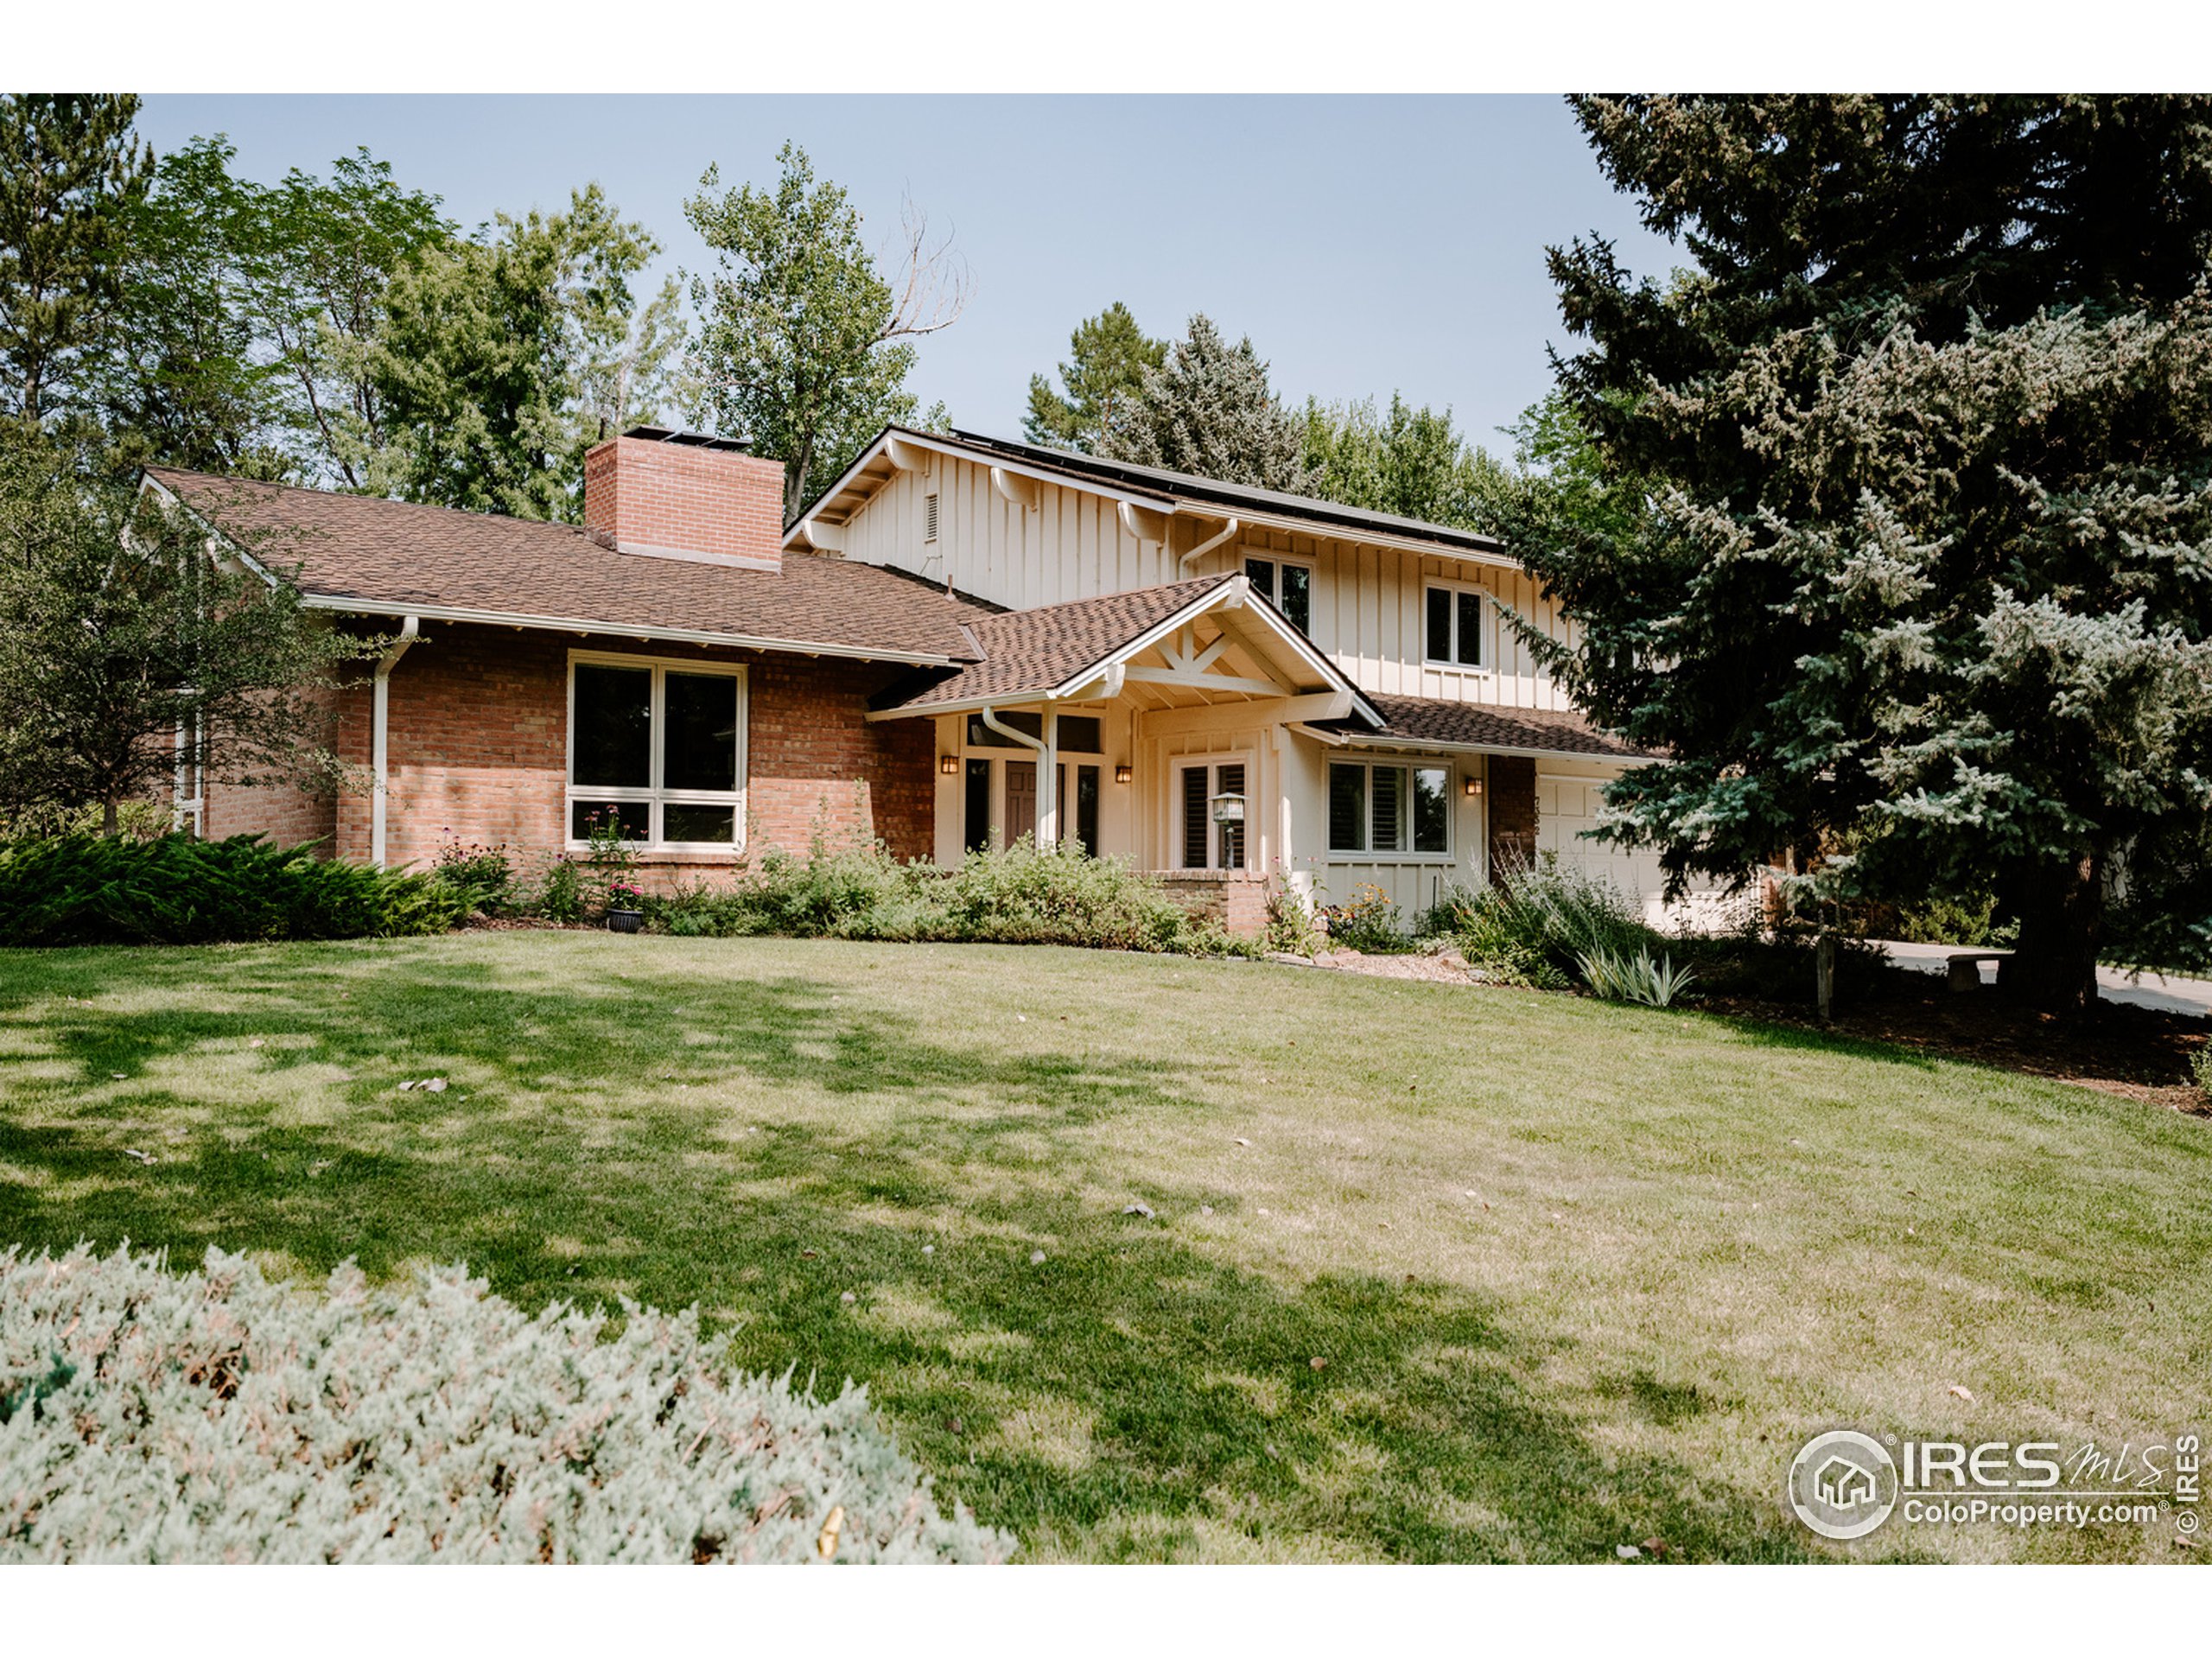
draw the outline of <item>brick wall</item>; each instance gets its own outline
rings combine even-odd
[[[1533,862],[1536,845],[1537,816],[1535,760],[1530,757],[1492,755],[1487,761],[1487,778],[1490,833],[1490,873],[1493,880],[1501,868]]]
[[[505,845],[528,868],[564,846],[568,655],[570,649],[747,665],[748,855],[775,846],[803,853],[817,826],[831,835],[881,836],[899,857],[928,857],[934,841],[934,734],[928,721],[867,723],[867,701],[903,670],[894,666],[450,624],[425,624],[423,636],[391,675],[388,722],[391,783],[387,803],[387,859],[427,864],[450,841]],[[372,690],[365,678],[343,694],[338,749],[365,785],[371,760]],[[371,852],[371,795],[358,785],[342,791],[335,809],[339,855],[365,861]],[[645,876],[655,884],[737,868],[734,858],[710,855],[645,855]]]
[[[1263,874],[1236,872],[1166,871],[1153,873],[1168,893],[1196,916],[1214,920],[1233,937],[1252,938],[1265,933],[1268,880]]]
[[[337,800],[335,790],[327,778],[304,778],[251,786],[210,779],[206,783],[200,832],[207,839],[222,839],[237,834],[262,833],[278,845],[290,846],[314,840],[328,844],[335,831]],[[332,726],[326,727],[315,741],[331,742],[340,694],[317,690],[304,700],[321,706]],[[166,779],[156,792],[163,805],[168,805],[172,788]]]
[[[782,463],[735,452],[620,436],[594,446],[585,456],[585,522],[589,528],[607,531],[620,546],[674,550],[721,557],[779,563],[785,474]]]

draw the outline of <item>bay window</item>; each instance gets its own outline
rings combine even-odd
[[[1421,857],[1449,855],[1449,834],[1451,774],[1449,767],[1405,763],[1335,761],[1330,764],[1328,794],[1329,842],[1332,854]]]
[[[730,850],[741,843],[744,816],[745,673],[741,667],[634,658],[571,655],[569,680],[569,836],[572,843],[586,841],[594,823],[615,823],[626,840],[649,847]]]

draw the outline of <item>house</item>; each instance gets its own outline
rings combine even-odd
[[[1501,613],[1561,638],[1572,626],[1502,545],[1467,531],[973,435],[885,430],[793,524],[781,524],[782,468],[728,441],[642,427],[601,443],[587,456],[584,524],[571,527],[149,468],[146,485],[195,512],[220,537],[296,566],[308,605],[394,639],[382,659],[332,698],[337,747],[361,782],[329,797],[201,786],[181,767],[176,810],[203,833],[325,836],[338,856],[388,863],[428,861],[455,839],[548,853],[580,847],[591,814],[612,813],[638,842],[647,880],[725,879],[770,845],[803,850],[817,836],[874,835],[900,856],[956,862],[966,849],[1029,837],[1126,858],[1240,930],[1256,929],[1271,877],[1340,902],[1370,882],[1412,913],[1453,882],[1482,883],[1502,861],[1553,852],[1658,902],[1656,863],[1590,840],[1603,783],[1645,756],[1588,726],[1535,663]]]

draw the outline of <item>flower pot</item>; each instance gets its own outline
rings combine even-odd
[[[610,910],[607,914],[607,921],[610,931],[624,933],[637,933],[642,931],[644,918],[643,911],[617,908]]]

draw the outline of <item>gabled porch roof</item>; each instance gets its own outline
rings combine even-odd
[[[878,698],[870,720],[905,718],[1023,702],[1108,700],[1128,695],[1160,709],[1198,703],[1319,696],[1328,698],[1351,726],[1382,726],[1382,715],[1343,673],[1237,572],[970,620],[965,627],[981,660],[949,674],[904,680]]]

